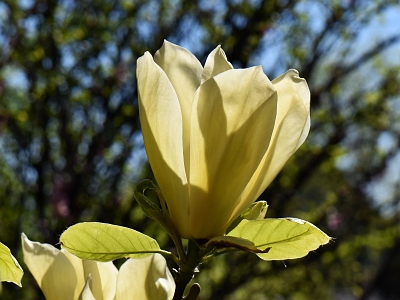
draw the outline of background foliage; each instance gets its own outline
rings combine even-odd
[[[145,159],[138,119],[135,73],[135,60],[147,50],[154,54],[165,39],[189,48],[203,63],[206,56],[217,44],[221,44],[231,62],[238,68],[261,63],[271,80],[289,68],[296,68],[309,84],[312,96],[312,128],[309,138],[261,198],[269,202],[268,217],[298,217],[310,221],[335,238],[334,242],[302,259],[283,262],[265,262],[250,254],[224,255],[203,266],[199,278],[202,288],[201,299],[310,299],[359,299],[400,299],[398,272],[400,265],[399,186],[400,144],[400,26],[394,20],[400,16],[399,1],[381,0],[328,1],[256,0],[195,1],[173,0],[149,1],[51,0],[8,0],[0,3],[0,241],[7,245],[22,263],[20,235],[24,231],[30,239],[55,244],[64,228],[80,221],[101,221],[130,227],[155,237],[163,248],[170,249],[171,243],[155,222],[145,218],[134,201],[132,189],[140,179],[152,176]],[[23,263],[25,273],[22,290],[9,283],[3,283],[1,299],[42,299],[41,293]]]

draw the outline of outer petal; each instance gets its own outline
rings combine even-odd
[[[84,286],[85,282],[83,275],[83,267],[80,259],[65,251],[56,249],[56,248],[48,244],[41,244],[37,242],[33,242],[28,239],[25,234],[22,234],[22,245],[25,262],[47,299],[72,300],[77,299]]]
[[[155,254],[142,259],[128,259],[121,267],[119,271],[117,286],[117,291],[115,300],[166,300],[170,300],[173,298],[175,290],[175,282],[168,268],[165,260],[163,256],[159,254]]]
[[[236,214],[239,214],[253,202],[267,187],[280,171],[287,161],[304,141],[308,134],[310,126],[310,93],[306,81],[298,76],[297,70],[289,70],[284,74],[277,78],[272,82],[277,91],[278,97],[277,115],[275,126],[270,145],[259,167],[248,184],[237,204]]]
[[[86,279],[90,275],[92,283],[91,286],[91,290],[96,300],[113,300],[115,295],[118,271],[112,262],[105,262],[107,263],[83,260],[84,275]]]
[[[210,238],[214,236],[223,235],[227,226],[227,222],[235,208],[234,204],[251,178],[268,148],[276,116],[276,93],[272,84],[264,74],[260,66],[242,70],[230,70],[222,73],[204,83],[197,92],[192,112],[191,143],[190,202],[190,232],[193,238]]]
[[[137,62],[137,71],[139,102],[140,118],[146,151],[148,158],[156,179],[168,204],[172,219],[173,219],[182,236],[188,236],[187,227],[189,210],[188,201],[188,191],[187,182],[184,164],[182,131],[183,125],[181,107],[174,89],[168,78],[164,72],[153,60],[150,54],[147,51]]]
[[[86,281],[84,288],[82,291],[78,300],[99,300],[94,297],[94,296],[91,289],[92,281],[91,275],[89,274]]]
[[[163,69],[174,89],[178,98],[181,109],[183,129],[183,150],[185,161],[186,174],[188,174],[189,164],[189,148],[190,120],[191,108],[195,92],[200,85],[200,81],[203,67],[195,56],[187,50],[181,47],[171,43],[165,40],[163,46],[158,50],[154,56],[154,61]]]
[[[221,48],[221,46],[217,46],[209,55],[207,58],[204,69],[202,74],[201,83],[203,83],[207,80],[219,74],[228,70],[233,69],[233,68],[232,64],[228,61],[225,53]]]

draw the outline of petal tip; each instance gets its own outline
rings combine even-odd
[[[307,81],[304,78],[300,77],[299,72],[298,70],[294,69],[290,69],[287,71],[288,73],[294,80],[295,81],[299,82],[300,81]]]
[[[144,54],[137,59],[137,64],[139,64],[142,60],[146,60],[150,58],[152,58],[152,56],[149,51],[146,51]]]
[[[31,242],[23,231],[21,234],[21,239],[23,247],[25,246],[29,246],[27,245],[31,246],[32,240]]]

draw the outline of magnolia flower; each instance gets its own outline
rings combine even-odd
[[[181,237],[192,239],[209,238],[224,235],[228,227],[245,209],[251,205],[273,180],[289,158],[305,140],[310,128],[309,108],[310,94],[306,81],[299,77],[297,70],[290,70],[271,82],[263,72],[261,66],[244,69],[233,69],[220,45],[210,53],[203,68],[197,59],[186,49],[165,41],[161,49],[157,51],[153,58],[148,52],[138,59],[137,66],[140,118],[146,151],[155,177],[167,203],[171,217]]]
[[[22,233],[22,241],[24,260],[29,269],[48,300],[74,300],[78,299],[87,300],[105,300],[109,299],[122,300],[150,300],[159,299],[172,300],[175,289],[175,282],[167,267],[164,257],[160,254],[156,254],[140,259],[128,259],[118,271],[112,262],[99,262],[82,260],[63,249],[59,250],[51,245],[31,241]]]

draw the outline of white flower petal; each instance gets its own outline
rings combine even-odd
[[[162,191],[167,202],[172,217],[178,229],[183,236],[188,235],[187,231],[189,204],[183,199],[188,199],[188,189],[184,163],[182,130],[183,126],[181,107],[174,89],[168,78],[164,72],[153,60],[150,54],[147,51],[137,62],[137,72],[139,101],[140,119],[144,141],[148,158],[158,184]]]
[[[99,300],[94,297],[94,296],[91,289],[92,281],[92,280],[90,273],[87,277],[87,279],[84,287],[80,296],[78,300]]]
[[[203,69],[201,64],[193,54],[187,50],[181,47],[171,43],[165,40],[163,46],[158,50],[154,56],[154,61],[163,69],[174,89],[178,98],[181,110],[183,130],[183,151],[185,162],[186,174],[188,174],[189,167],[190,123],[191,108],[195,92],[199,86]]]
[[[290,157],[301,145],[307,137],[310,126],[309,106],[310,98],[309,90],[305,80],[298,77],[298,71],[291,70],[276,79],[271,83],[259,67],[235,71],[220,46],[213,50],[208,57],[203,70],[198,61],[189,51],[166,41],[161,49],[155,54],[155,63],[148,52],[139,59],[137,69],[140,115],[146,149],[151,167],[167,202],[171,217],[182,238],[210,238],[224,234],[227,227],[239,215],[258,197],[276,176]]]
[[[170,300],[173,298],[175,290],[175,282],[166,264],[166,262],[163,256],[159,254],[155,254],[142,259],[129,259],[120,267],[117,284],[117,292],[115,300]]]
[[[253,175],[268,148],[276,117],[276,93],[272,84],[265,75],[260,67],[239,70],[230,70],[222,73],[202,84],[196,95],[192,113],[191,139],[190,200],[190,232],[194,238],[210,238],[214,236],[223,235],[227,226],[227,222],[235,208],[234,204]]]
[[[85,260],[83,260],[84,277],[88,277],[90,273],[92,282],[91,289],[96,300],[113,300],[115,295],[117,278],[118,274],[118,270],[112,262],[100,262]]]
[[[221,46],[217,46],[209,55],[207,58],[204,69],[202,75],[201,83],[203,83],[207,80],[219,74],[228,70],[233,69],[233,68],[232,64],[228,61],[225,53],[222,49]]]
[[[284,74],[272,81],[277,92],[278,97],[277,108],[277,116],[270,146],[257,170],[243,192],[241,197],[236,205],[236,213],[239,214],[253,202],[267,187],[277,175],[289,159],[303,142],[308,134],[310,126],[310,93],[306,81],[298,76],[297,70],[289,70]]]
[[[78,258],[69,253],[64,250],[59,250],[48,244],[42,244],[37,242],[33,242],[28,239],[25,234],[22,234],[22,245],[25,262],[44,294],[46,298],[50,300],[54,299],[61,300],[73,300],[77,299],[84,286],[85,282],[83,275],[82,261]]]

